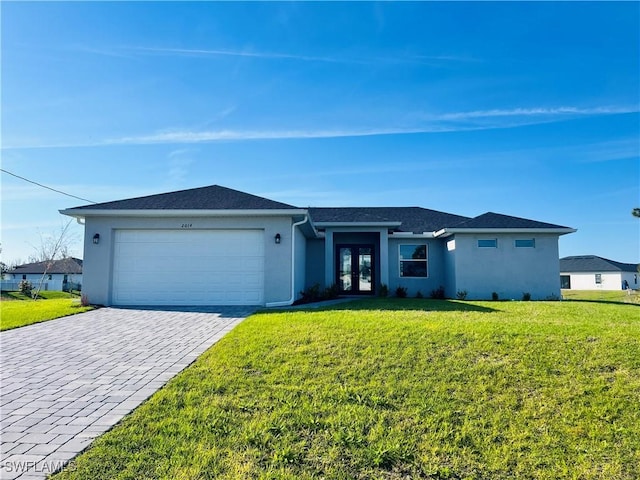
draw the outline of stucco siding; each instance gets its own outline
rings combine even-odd
[[[63,291],[64,275],[66,274],[51,274],[51,279],[48,278],[49,274],[45,275],[44,280],[42,274],[24,274],[26,280],[32,283],[33,287],[37,288],[38,284],[42,281],[42,289],[50,291]],[[82,285],[82,274],[67,274],[68,283],[69,282]],[[11,280],[19,283],[23,278],[23,274],[7,274],[7,277],[11,277]]]
[[[497,293],[500,299],[521,299],[524,293],[530,293],[532,299],[544,299],[552,296],[560,297],[558,235],[550,234],[457,234],[455,240],[455,267],[456,289],[468,291],[468,299],[490,299],[493,292]],[[515,240],[525,240],[535,238],[535,248],[519,248],[515,246]],[[478,240],[497,239],[497,247],[478,247]]]
[[[627,280],[628,284],[631,289],[639,289],[640,287],[640,273],[638,272],[622,272],[622,281]]]
[[[629,284],[630,288],[638,288],[637,284],[634,287],[634,278],[633,274],[626,272],[585,272],[573,273],[561,272],[561,275],[570,275],[571,290],[621,290],[623,280],[626,279]],[[600,275],[601,283],[596,283],[596,275]]]
[[[444,278],[445,294],[447,298],[456,298],[457,292],[457,287],[455,267],[455,263],[456,245],[455,236],[443,239],[444,243],[443,250],[444,274]]]
[[[83,274],[84,279],[83,290],[91,303],[107,305],[112,304],[113,261],[115,232],[119,229],[181,229],[186,224],[192,230],[259,229],[264,231],[265,277],[265,288],[264,299],[265,303],[289,300],[291,292],[291,245],[292,219],[288,217],[217,217],[144,218],[122,217],[86,217]],[[97,232],[100,236],[99,244],[93,244],[93,237]],[[274,239],[278,232],[281,236],[281,243],[276,245]]]
[[[389,262],[388,266],[389,270],[389,291],[392,296],[398,287],[403,287],[407,289],[407,296],[414,297],[419,290],[424,297],[429,297],[432,291],[444,285],[445,281],[445,262],[443,248],[443,242],[439,240],[423,238],[413,238],[399,239],[389,238],[388,246]],[[401,277],[400,272],[400,245],[423,245],[427,244],[427,277]]]
[[[306,250],[306,279],[305,288],[310,287],[316,284],[320,285],[322,288],[326,287],[325,282],[325,244],[324,239],[307,239]]]
[[[294,300],[299,297],[300,292],[304,290],[306,281],[306,261],[307,257],[306,253],[307,249],[307,243],[306,238],[300,229],[300,227],[296,227],[295,232],[295,268]]]

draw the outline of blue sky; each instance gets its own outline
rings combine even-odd
[[[2,2],[2,168],[54,188],[97,202],[215,184],[219,184],[299,206],[419,206],[470,216],[492,211],[575,227],[579,232],[560,238],[560,255],[594,254],[625,262],[640,262],[640,222],[629,214],[640,202],[640,3],[607,3],[481,3],[226,3],[112,2],[24,3]],[[2,173],[2,261],[26,260],[43,237],[59,230],[66,219],[57,210],[85,204]],[[82,257],[82,227],[75,224],[73,254]]]

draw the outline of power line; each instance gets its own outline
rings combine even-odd
[[[73,195],[36,182],[21,176],[8,171],[4,169],[0,168],[0,171],[30,183],[49,190],[60,194],[80,200],[91,203],[97,203],[97,202]]]

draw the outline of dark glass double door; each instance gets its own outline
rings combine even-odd
[[[373,294],[375,290],[374,251],[374,245],[336,245],[336,283],[341,294],[360,295]]]

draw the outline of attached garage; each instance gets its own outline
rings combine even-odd
[[[265,249],[264,230],[250,230],[140,229],[115,229],[113,261],[112,305],[259,305],[264,303]]]

